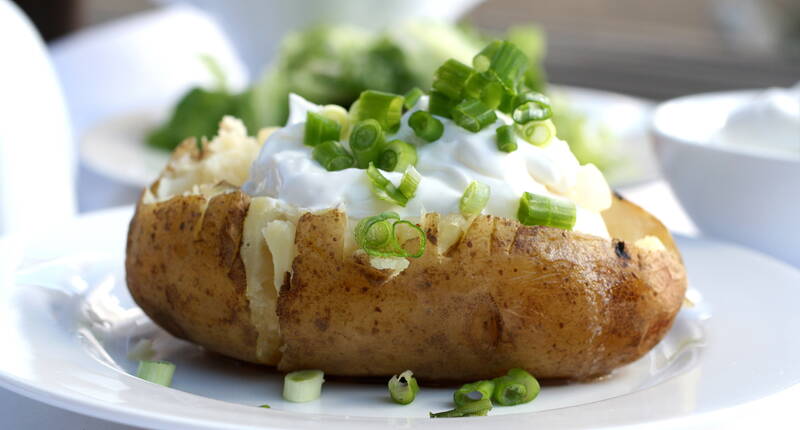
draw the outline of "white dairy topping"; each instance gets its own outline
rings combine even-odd
[[[497,150],[495,139],[496,128],[503,123],[511,123],[510,118],[500,118],[496,124],[476,133],[469,132],[445,118],[439,118],[445,125],[444,136],[432,143],[422,143],[407,124],[407,119],[414,111],[427,108],[427,100],[423,97],[416,107],[404,115],[399,131],[391,136],[417,145],[418,157],[416,168],[422,177],[414,198],[403,208],[374,197],[364,170],[352,168],[329,173],[312,158],[312,148],[302,144],[307,111],[319,111],[321,107],[310,103],[298,96],[290,95],[291,114],[286,126],[274,132],[266,141],[251,168],[249,180],[244,185],[244,191],[253,196],[268,196],[311,211],[341,206],[351,218],[362,218],[392,209],[404,218],[419,217],[428,211],[443,214],[459,213],[459,201],[466,188],[474,179],[491,187],[491,196],[484,213],[515,219],[521,195],[524,191],[563,198],[594,194],[593,198],[582,207],[578,201],[577,219],[574,230],[603,237],[609,236],[599,211],[610,205],[610,190],[601,175],[579,175],[579,172],[593,172],[594,166],[580,166],[565,141],[554,138],[546,147],[538,147],[518,138],[518,150],[508,154]],[[381,172],[394,183],[399,184],[402,172]],[[591,181],[578,181],[579,177],[599,178]],[[576,187],[578,182],[582,183],[582,193]],[[586,186],[591,186],[592,194],[585,191]]]
[[[730,113],[725,125],[720,131],[717,140],[722,144],[734,145],[745,150],[786,157],[787,156],[800,159],[800,82],[792,88],[771,88],[759,94]]]

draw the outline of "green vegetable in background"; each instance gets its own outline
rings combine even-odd
[[[295,93],[315,103],[350,106],[365,89],[403,94],[415,87],[430,90],[435,70],[450,58],[470,65],[472,59],[490,39],[475,28],[425,21],[410,21],[378,34],[347,26],[320,25],[285,37],[275,62],[267,68],[263,76],[244,92],[236,94],[228,90],[223,71],[211,57],[200,58],[217,81],[213,89],[194,88],[179,101],[168,121],[153,131],[147,138],[149,145],[170,151],[188,136],[214,136],[223,115],[231,115],[241,119],[251,134],[266,126],[283,125],[288,117],[288,94]],[[587,118],[562,101],[554,100],[553,117],[560,138],[567,141],[581,164],[590,162],[605,170],[613,163],[613,137],[605,129],[589,126]],[[546,51],[545,34],[536,25],[510,27],[503,37],[518,47],[529,58],[523,80],[526,87],[536,92],[546,92],[546,78],[542,65]]]

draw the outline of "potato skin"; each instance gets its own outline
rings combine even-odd
[[[609,222],[610,233],[627,241],[605,239],[547,227],[525,227],[514,221],[492,216],[478,216],[458,243],[441,255],[437,248],[439,215],[429,213],[422,223],[429,243],[424,255],[397,276],[373,268],[363,254],[345,254],[346,214],[335,210],[300,217],[295,240],[297,251],[291,276],[287,276],[278,298],[277,308],[283,346],[278,368],[283,371],[317,367],[334,376],[388,376],[410,368],[423,380],[462,381],[495,377],[514,367],[523,367],[540,378],[587,379],[607,373],[644,355],[666,334],[680,308],[686,288],[685,271],[667,231],[655,218],[636,206],[617,198],[610,213],[633,217],[626,222]],[[238,190],[209,198],[199,195],[182,195],[160,203],[140,203],[129,228],[126,264],[128,286],[135,301],[158,324],[173,334],[222,354],[255,363],[276,364],[258,359],[255,348],[257,335],[246,294],[246,278],[240,253],[244,222],[249,206],[249,196]],[[631,243],[647,234],[668,238],[666,251],[645,251]]]
[[[507,219],[480,215],[457,244],[444,255],[438,255],[435,246],[428,246],[424,255],[395,277],[372,268],[364,258],[342,255],[345,214],[335,210],[319,215],[305,214],[299,221],[296,237],[297,254],[289,282],[285,284],[278,299],[278,313],[284,344],[279,370],[287,371],[315,367],[334,375],[363,376],[386,376],[410,369],[421,378],[429,380],[474,380],[498,376],[513,367],[523,367],[539,378],[586,379],[605,374],[644,355],[667,333],[682,303],[687,281],[678,256],[668,251],[643,251],[629,244],[547,227],[528,227]],[[426,231],[429,242],[436,244],[435,215],[428,215]]]
[[[129,290],[136,302],[157,324],[174,335],[199,344],[212,351],[247,361],[257,362],[255,347],[257,333],[250,320],[249,304],[245,293],[246,285],[245,269],[239,254],[242,238],[242,227],[249,205],[249,196],[238,190],[209,198],[199,195],[178,196],[163,202],[149,204],[139,203],[129,228],[126,255],[126,279]]]

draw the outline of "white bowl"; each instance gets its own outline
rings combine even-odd
[[[704,234],[735,242],[758,249],[800,267],[800,163],[800,159],[757,153],[723,144],[714,144],[714,136],[723,125],[729,113],[744,101],[754,96],[758,91],[750,90],[701,94],[678,98],[660,104],[655,110],[652,126],[657,154],[663,173],[688,214]]]

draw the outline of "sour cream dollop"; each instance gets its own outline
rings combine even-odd
[[[771,88],[757,95],[731,112],[724,126],[720,131],[717,139],[720,144],[726,144],[738,147],[746,151],[800,159],[800,82],[792,88]]]
[[[323,108],[293,94],[290,98],[290,116],[286,126],[274,132],[266,141],[251,168],[249,179],[244,186],[244,191],[253,196],[268,196],[310,211],[339,207],[346,211],[349,217],[359,219],[390,210],[397,212],[402,218],[419,217],[428,212],[447,214],[459,213],[459,202],[465,189],[474,179],[491,187],[491,196],[483,213],[515,219],[521,195],[526,192],[573,200],[577,207],[576,231],[608,238],[608,233],[600,212],[611,204],[610,190],[601,173],[592,165],[580,166],[565,141],[555,138],[545,147],[538,147],[518,138],[518,149],[510,154],[498,151],[495,140],[496,127],[513,122],[503,115],[496,123],[477,133],[467,131],[446,118],[439,118],[445,126],[444,136],[432,143],[426,143],[417,138],[406,122],[414,111],[427,108],[427,99],[423,97],[415,108],[403,115],[400,130],[386,139],[400,139],[417,145],[418,159],[416,167],[422,178],[415,195],[404,208],[375,198],[364,170],[352,168],[333,172],[327,171],[312,158],[312,148],[303,144],[306,113],[319,111]],[[392,183],[399,184],[402,176],[401,172],[382,172]]]

